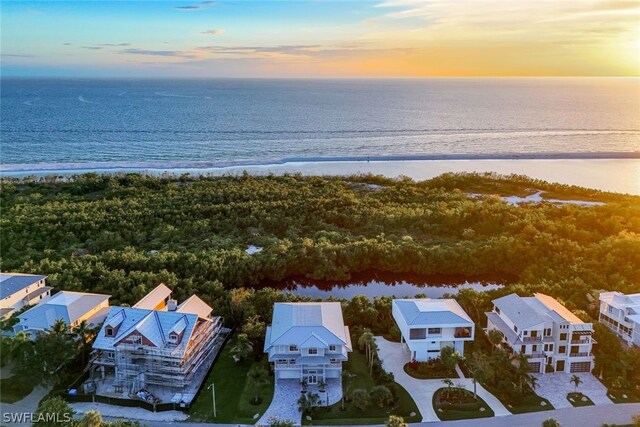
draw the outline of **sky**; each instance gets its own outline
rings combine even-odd
[[[640,0],[508,0],[260,1],[33,1],[2,0],[1,5],[1,76],[57,77],[363,77],[500,76],[640,76]]]

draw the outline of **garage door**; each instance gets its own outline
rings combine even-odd
[[[530,371],[539,373],[540,371],[541,366],[541,362],[531,362],[529,363],[530,367]]]
[[[570,364],[570,371],[571,373],[578,372],[589,372],[591,367],[591,363],[589,362],[575,362]]]

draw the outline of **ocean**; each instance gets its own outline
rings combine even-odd
[[[444,78],[426,79],[248,80],[243,79],[189,80],[1,79],[1,170],[3,174],[65,170],[210,168],[223,166],[345,160],[356,161],[449,159],[574,158],[640,158],[640,78]]]

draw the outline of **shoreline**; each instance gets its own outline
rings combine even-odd
[[[260,160],[256,159],[217,161],[157,161],[135,162],[83,162],[0,164],[0,176],[11,176],[15,174],[23,175],[29,173],[74,173],[74,171],[95,172],[129,171],[186,170],[194,169],[201,170],[211,170],[230,169],[242,167],[264,167],[273,166],[351,162],[358,163],[386,162],[433,161],[455,161],[524,160],[605,160],[640,159],[640,150],[629,152],[593,152],[571,153],[506,153],[484,154],[438,154],[414,155],[360,156],[312,157],[293,157],[277,159]]]

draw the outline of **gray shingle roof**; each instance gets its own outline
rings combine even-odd
[[[0,299],[3,299],[25,288],[30,285],[48,277],[43,275],[33,275],[14,273],[0,273]]]

